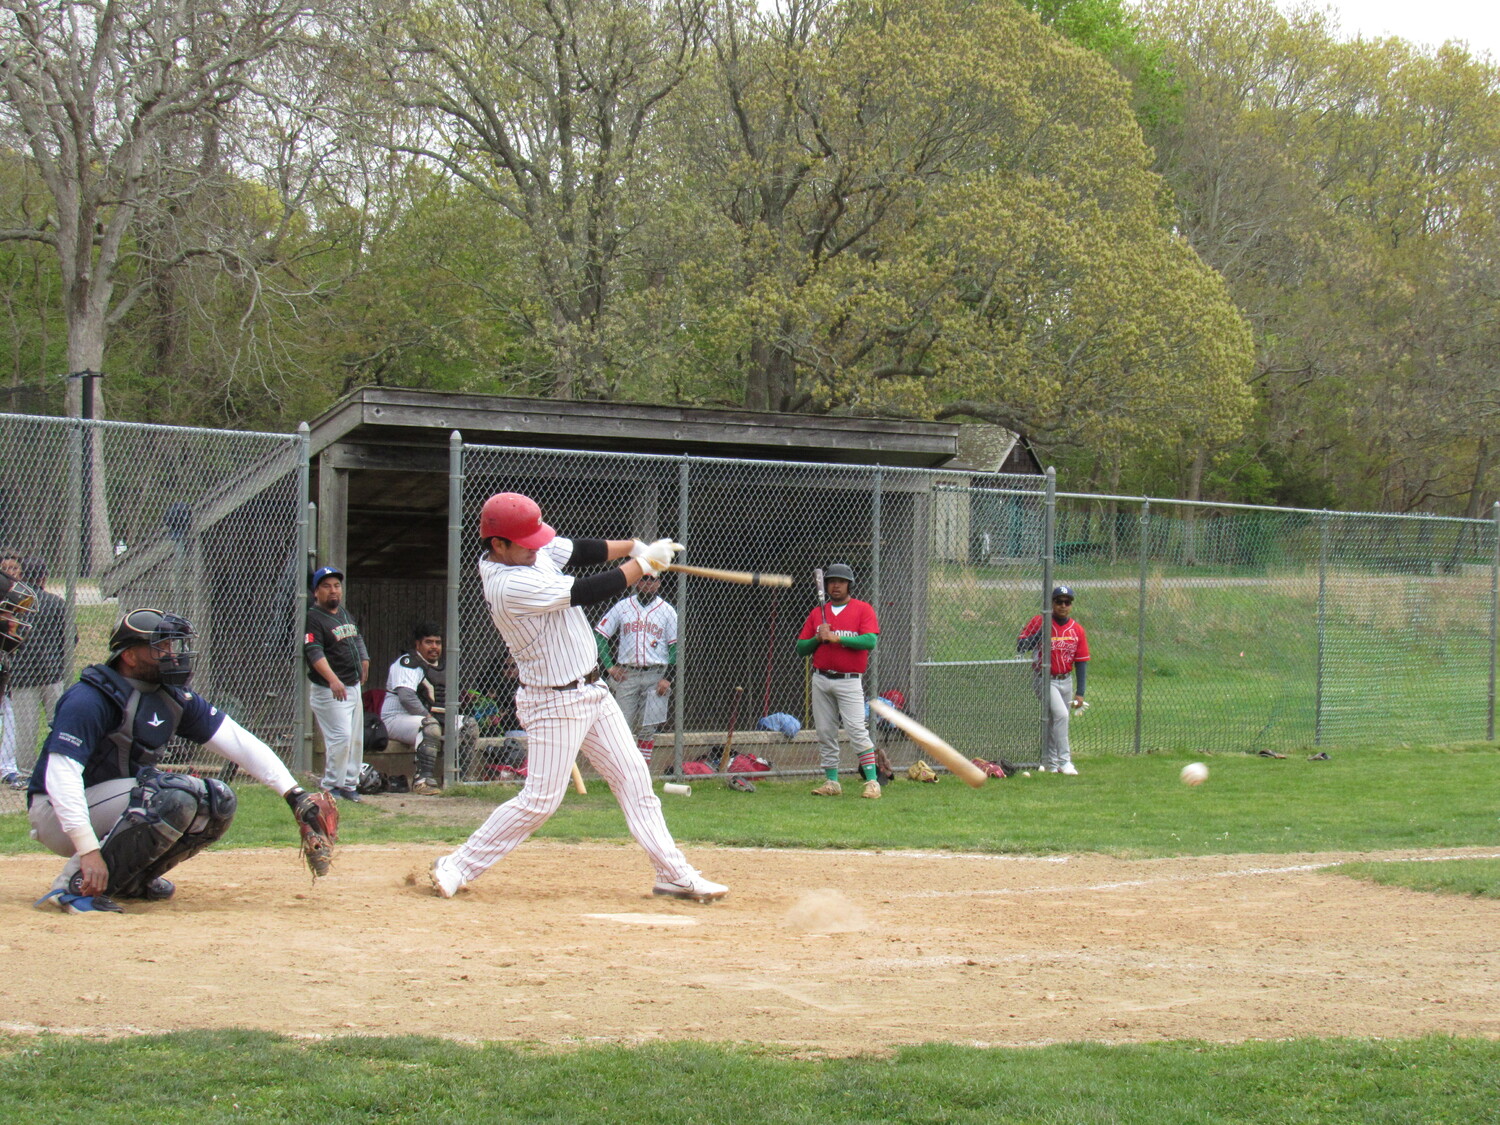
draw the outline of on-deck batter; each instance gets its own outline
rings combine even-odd
[[[516,695],[517,716],[528,735],[528,774],[522,792],[497,808],[461,847],[435,860],[430,877],[436,892],[449,898],[518,846],[559,808],[580,748],[608,783],[625,816],[630,833],[651,858],[656,875],[652,893],[703,902],[723,898],[729,888],[706,879],[688,863],[670,835],[647,769],[616,701],[602,680],[593,632],[581,607],[621,594],[645,574],[661,574],[680,547],[665,538],[648,545],[638,540],[565,539],[556,535],[533,500],[517,493],[498,493],[485,502],[479,527],[484,550],[478,565],[491,618],[517,663],[521,685]],[[563,566],[587,566],[629,557],[621,567],[577,578],[562,573]]]
[[[849,595],[855,579],[853,568],[841,563],[826,568],[827,605],[811,609],[795,644],[799,655],[812,657],[812,705],[825,781],[811,792],[816,796],[840,796],[838,731],[841,724],[854,746],[864,783],[861,797],[879,800],[882,791],[877,776],[875,748],[867,730],[866,707],[862,678],[869,665],[869,655],[878,642],[879,624],[873,605]]]

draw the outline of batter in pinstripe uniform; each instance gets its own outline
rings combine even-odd
[[[593,631],[581,607],[620,595],[645,574],[660,574],[681,547],[664,538],[648,545],[638,540],[564,539],[543,521],[536,502],[518,493],[501,493],[488,498],[481,512],[480,535],[485,548],[478,565],[491,617],[517,663],[521,685],[516,694],[516,715],[527,733],[529,773],[519,795],[499,806],[460,848],[435,860],[430,876],[434,889],[448,899],[519,845],[559,808],[580,748],[611,788],[634,838],[650,856],[655,869],[654,894],[704,902],[724,898],[729,888],[706,879],[688,864],[668,830],[646,766],[616,700],[602,681]],[[587,566],[624,558],[621,567],[576,578],[563,573],[564,566]]]

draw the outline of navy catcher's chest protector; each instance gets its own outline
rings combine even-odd
[[[120,708],[120,723],[106,737],[107,746],[96,747],[85,770],[85,786],[102,781],[135,776],[140,767],[155,765],[162,749],[175,734],[183,713],[183,706],[172,687],[163,686],[149,693],[142,693],[110,665],[90,665],[81,674],[79,679],[98,689]]]

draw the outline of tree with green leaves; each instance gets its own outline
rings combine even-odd
[[[773,14],[741,13],[710,28],[720,109],[705,128],[681,140],[695,195],[714,200],[737,242],[734,258],[725,258],[722,232],[705,240],[716,253],[702,313],[718,354],[733,353],[745,372],[745,405],[760,409],[883,412],[993,420],[1055,446],[1149,442],[1190,431],[1234,436],[1248,409],[1249,336],[1218,279],[1161,221],[1156,181],[1121,79],[1096,55],[1072,45],[1011,4],[904,0],[880,6],[789,3]]]
[[[703,0],[484,0],[461,4],[445,0],[395,5],[372,41],[385,93],[414,116],[411,131],[390,143],[398,151],[429,160],[516,221],[524,236],[517,246],[537,304],[531,325],[538,349],[550,359],[547,392],[559,398],[597,398],[610,393],[618,368],[630,360],[620,349],[613,305],[619,292],[640,282],[631,272],[641,248],[640,235],[668,175],[655,158],[653,130],[692,66],[702,37]]]

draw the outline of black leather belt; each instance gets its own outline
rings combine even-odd
[[[576,681],[561,685],[549,685],[549,690],[560,691],[566,691],[575,690],[582,686],[594,683],[601,679],[602,675],[601,671],[596,667],[593,671]]]
[[[645,665],[623,663],[622,666],[629,669],[642,671],[660,667],[665,667],[664,663]]]
[[[857,679],[861,677],[862,673],[856,672],[843,672],[831,671],[815,668],[812,670],[817,674],[826,678],[835,679]]]

